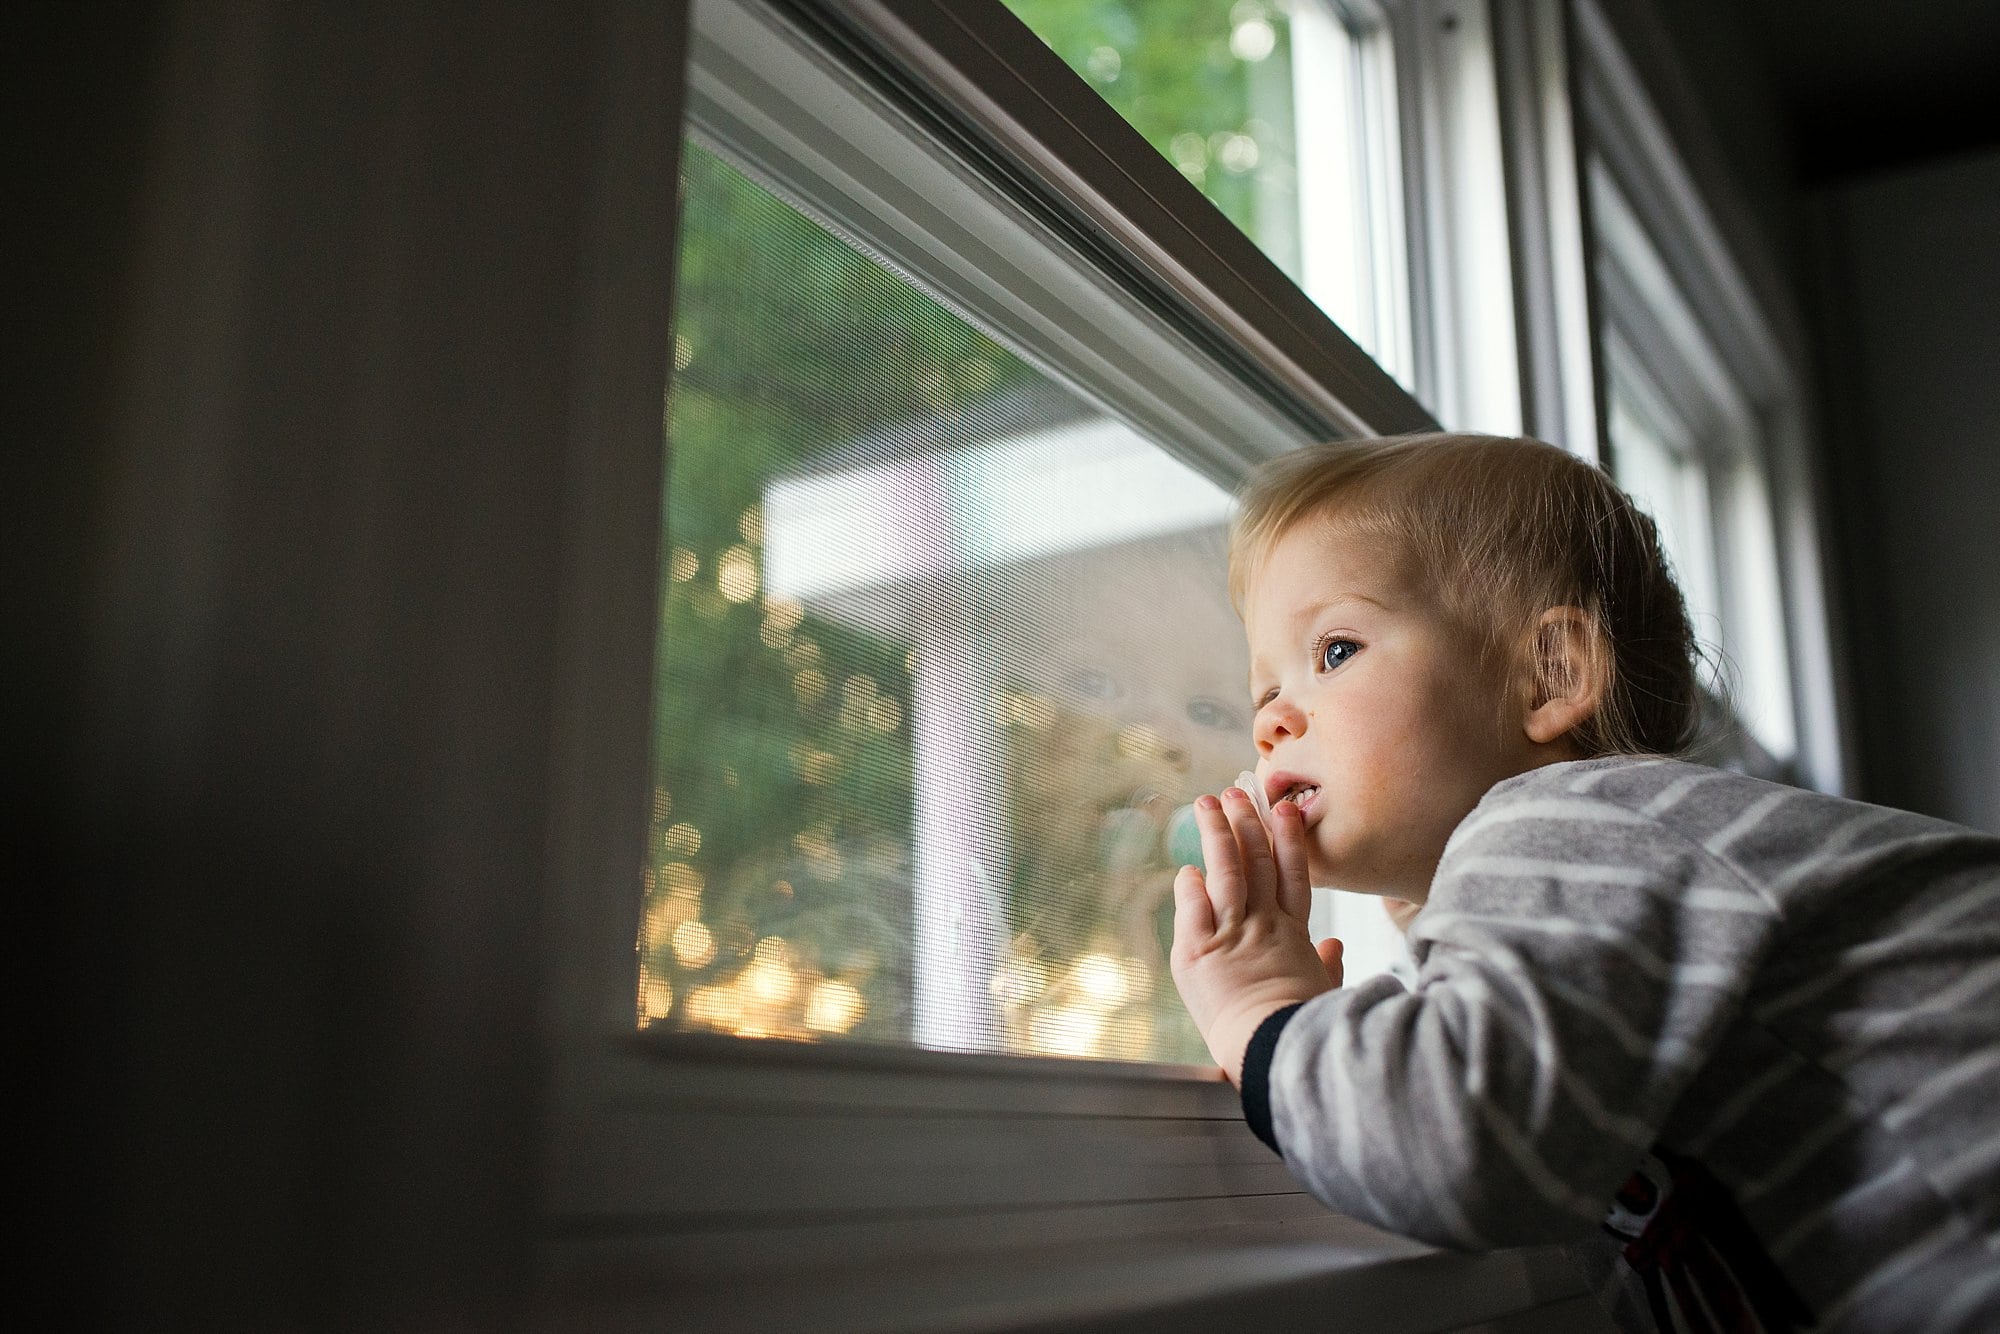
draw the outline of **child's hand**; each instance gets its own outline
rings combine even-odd
[[[1175,933],[1170,962],[1176,985],[1209,1050],[1232,1082],[1240,1082],[1244,1052],[1258,1025],[1275,1010],[1313,997],[1341,983],[1340,942],[1329,939],[1316,951],[1306,931],[1311,898],[1301,813],[1286,801],[1273,807],[1269,833],[1247,794],[1233,787],[1219,800],[1205,795],[1194,804],[1207,872],[1184,866],[1175,880]]]

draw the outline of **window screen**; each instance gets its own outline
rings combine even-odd
[[[1223,586],[1227,494],[704,147],[686,150],[655,741],[656,770],[637,1001],[641,1026],[806,1040],[846,1039],[963,1049],[1205,1063],[1167,971],[1173,869],[1199,857],[1189,804],[1251,763],[1241,632]]]

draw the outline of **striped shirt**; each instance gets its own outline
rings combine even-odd
[[[1767,1324],[1773,1287],[1810,1312],[1816,1329],[2000,1329],[2000,838],[1927,818],[1666,759],[1612,758],[1547,766],[1497,784],[1453,833],[1409,938],[1417,970],[1413,987],[1385,975],[1330,992],[1265,1023],[1245,1063],[1245,1112],[1305,1187],[1334,1209],[1442,1246],[1477,1248],[1574,1241],[1619,1322],[1643,1330],[1662,1318],[1662,1292],[1689,1305],[1687,1276],[1726,1274],[1754,1295],[1762,1268]],[[1660,1187],[1687,1198],[1695,1232],[1646,1223]],[[1697,1281],[1701,1302],[1729,1329],[1727,1299]]]

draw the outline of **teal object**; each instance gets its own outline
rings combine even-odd
[[[1165,840],[1168,859],[1177,868],[1183,865],[1193,865],[1205,869],[1198,826],[1193,805],[1189,804],[1177,808],[1168,819]]]

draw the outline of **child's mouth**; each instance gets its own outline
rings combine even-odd
[[[1321,792],[1319,785],[1307,783],[1296,784],[1278,799],[1278,804],[1291,803],[1299,809],[1302,816],[1310,814]]]

